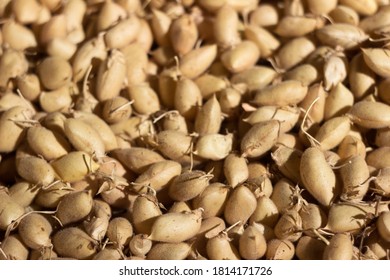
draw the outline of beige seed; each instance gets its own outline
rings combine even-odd
[[[390,242],[390,212],[386,211],[388,212],[382,212],[378,218],[377,222],[376,223],[379,234],[386,242]]]
[[[72,69],[69,63],[65,59],[58,57],[50,57],[43,60],[42,63],[37,66],[38,75],[44,87],[50,90],[54,90],[58,89],[67,84],[71,80],[72,76]]]
[[[340,4],[345,5],[350,7],[360,14],[366,16],[374,14],[377,10],[378,9],[378,5],[376,1],[374,0],[355,0],[357,1],[351,0],[340,0]]]
[[[305,150],[302,155],[300,167],[302,183],[309,192],[321,205],[328,206],[332,203],[335,198],[336,192],[336,177],[333,171],[330,166],[327,162],[324,154],[319,148],[312,147]]]
[[[147,169],[151,164],[165,160],[162,156],[156,152],[152,150],[140,147],[134,147],[127,149],[119,149],[113,151],[113,156],[119,160],[126,167],[132,171],[136,173],[141,173]]]
[[[96,252],[96,241],[92,240],[84,231],[78,228],[74,227],[69,227],[59,231],[53,235],[53,241],[54,249],[58,254],[58,255],[66,258],[85,259],[90,259]]]
[[[354,104],[348,113],[353,123],[358,125],[364,128],[377,129],[386,127],[390,125],[390,106],[380,102],[361,101]]]
[[[195,236],[199,230],[201,225],[202,213],[202,209],[197,209],[187,213],[167,213],[160,216],[154,221],[151,232],[150,236],[148,238],[154,241],[164,242],[171,243],[176,243],[185,241]]]
[[[291,241],[287,240],[273,239],[267,242],[266,260],[290,260],[294,257],[295,251],[295,247],[294,245]]]
[[[185,260],[189,254],[191,250],[191,246],[188,243],[182,242],[178,243],[158,243],[152,246],[150,250],[147,255],[147,259],[150,260]]]
[[[65,195],[61,200],[57,208],[56,217],[60,220],[62,225],[66,225],[75,222],[80,221],[83,219],[91,212],[93,204],[93,200],[91,194],[82,190],[81,192],[75,192]]]
[[[99,168],[99,164],[94,161],[91,156],[84,152],[80,151],[75,151],[69,153],[62,157],[50,163],[55,171],[62,180],[68,182],[74,182],[82,180],[87,175],[95,171]]]
[[[249,69],[254,66],[260,57],[260,51],[256,45],[256,44],[251,41],[247,40],[238,44],[231,49],[226,51],[221,54],[221,60],[224,66],[232,73],[237,73]]]
[[[254,226],[250,225],[245,229],[243,234],[239,237],[239,251],[242,258],[248,260],[252,260],[259,259],[265,255],[267,246],[266,240],[263,234]]]
[[[134,110],[141,114],[149,115],[156,112],[160,109],[160,104],[157,93],[147,84],[141,84],[128,87],[129,100],[134,100],[133,106]]]
[[[32,213],[23,218],[20,222],[18,226],[18,232],[24,244],[26,244],[29,248],[34,249],[42,249],[42,247],[48,247],[51,245],[51,241],[50,236],[52,232],[52,227],[48,219],[44,216],[40,214]]]
[[[18,234],[13,234],[3,240],[1,245],[0,248],[3,253],[4,251],[5,257],[1,252],[0,256],[0,260],[27,260],[29,256],[30,251],[26,245],[25,246],[23,242]]]
[[[97,76],[96,96],[99,101],[104,101],[118,96],[124,84],[126,73],[126,62],[123,53],[118,50],[112,50],[107,58],[100,65]]]
[[[275,120],[269,120],[271,121],[262,122],[254,125],[244,136],[241,141],[241,152],[243,157],[250,157],[248,158],[260,157],[266,153],[273,147],[277,140],[279,132],[280,125],[279,121]]]
[[[339,234],[334,235],[330,240],[328,245],[327,246],[324,251],[323,259],[328,260],[351,260],[352,258],[352,242],[350,236],[346,234],[339,233]]]
[[[289,41],[279,48],[277,52],[274,57],[276,65],[279,69],[288,70],[302,62],[305,58],[315,50],[315,45],[312,40],[311,40],[306,37],[298,37]]]
[[[290,105],[295,105],[302,101],[305,97],[308,91],[308,87],[303,85],[301,82],[292,80],[288,80],[290,81],[285,81],[278,84],[269,86],[254,92],[256,93],[252,102],[257,105],[285,106]]]
[[[213,161],[221,160],[227,157],[232,150],[233,140],[233,135],[231,134],[224,135],[220,134],[207,134],[202,136],[197,140],[195,148],[194,154],[206,159],[215,160]]]
[[[181,172],[181,165],[175,161],[165,160],[166,161],[161,161],[151,164],[135,181],[134,191],[145,193],[147,190],[147,188],[152,188],[156,191],[159,191],[168,186],[171,181],[172,181],[174,177],[178,176]]]
[[[132,214],[132,223],[135,229],[135,232],[150,235],[152,227],[156,219],[162,214],[156,197],[147,193],[146,195],[142,195],[138,196],[134,202],[133,210],[131,214]]]
[[[222,233],[208,240],[206,247],[208,257],[212,260],[237,260],[241,259],[239,253],[238,249],[232,243],[228,237],[226,233],[222,232]]]
[[[212,175],[208,174],[203,171],[194,170],[192,171],[187,171],[175,177],[169,187],[169,196],[175,201],[188,201],[196,197],[203,192],[208,185],[210,180],[212,179]]]
[[[198,106],[202,105],[202,95],[200,90],[196,83],[190,79],[184,78],[177,82],[175,94],[174,99],[174,107],[182,116],[191,121],[194,120],[198,109]]]
[[[232,192],[227,200],[224,212],[224,217],[227,224],[232,225],[239,221],[243,224],[245,224],[256,209],[257,202],[255,196],[250,189],[243,185],[242,185],[235,188]]]
[[[0,221],[0,229],[5,230],[6,230],[9,225],[14,221],[16,220],[24,214],[24,208],[18,204],[8,195],[4,189],[0,189]]]
[[[221,183],[213,183],[206,187],[203,192],[192,200],[193,208],[200,208],[204,209],[203,218],[206,219],[212,217],[216,217],[220,216],[223,212],[225,207],[225,204],[231,190],[225,185]]]
[[[353,25],[341,23],[337,23],[332,25],[327,25],[316,31],[316,35],[319,40],[324,44],[334,47],[339,46],[343,47],[345,49],[353,49],[357,47],[361,43],[368,39],[368,35],[364,31],[358,27]]]
[[[339,5],[329,13],[329,15],[335,23],[342,23],[354,25],[359,25],[359,21],[360,21],[358,13],[353,9],[347,6],[341,5]],[[360,26],[364,31],[368,31],[366,30],[360,25]]]
[[[323,255],[326,245],[323,241],[317,239],[309,236],[302,236],[296,245],[296,254],[300,261],[301,260],[321,260],[323,259]]]
[[[121,217],[117,217],[115,218],[110,220],[107,231],[107,236],[112,243],[120,248],[122,248],[128,245],[133,234],[133,228],[131,224],[126,218]]]
[[[266,29],[259,26],[253,25],[249,25],[245,27],[244,32],[245,38],[255,43],[259,49],[261,56],[265,58],[269,57],[279,48],[280,44],[279,40],[270,32]]]
[[[68,118],[64,124],[64,128],[65,134],[68,139],[71,143],[75,149],[91,154],[95,154],[98,156],[102,156],[105,152],[105,148],[104,143],[101,138],[99,134],[95,129],[85,122],[79,119],[72,118]]]
[[[382,77],[386,78],[390,77],[390,70],[388,66],[389,56],[389,54],[390,50],[382,48],[364,48],[362,50],[364,61],[371,70]]]
[[[186,77],[192,79],[197,77],[204,73],[210,66],[215,59],[217,55],[217,45],[207,45],[201,47],[197,49],[192,50],[182,57],[179,68],[181,73]]]
[[[43,186],[47,186],[55,180],[55,172],[52,166],[45,160],[39,157],[31,156],[24,156],[26,157],[16,158],[16,166],[18,174],[27,181],[34,184],[42,184]]]
[[[261,66],[257,66],[257,65],[249,69],[233,75],[231,79],[231,83],[236,85],[245,84],[249,91],[260,90],[262,89],[271,83],[277,75],[276,71],[269,67]]]

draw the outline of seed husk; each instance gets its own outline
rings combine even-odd
[[[8,153],[16,150],[16,149],[24,139],[26,130],[23,126],[18,125],[19,122],[22,123],[29,120],[33,116],[33,112],[30,110],[20,106],[16,106],[9,109],[1,115],[0,120],[0,138],[3,139],[0,143],[0,152],[4,153]]]
[[[27,207],[32,203],[36,196],[39,190],[40,189],[33,184],[24,181],[13,184],[8,190],[10,198],[15,202],[23,207]]]
[[[237,154],[235,153],[231,153],[225,158],[224,163],[224,174],[227,181],[230,186],[235,187],[240,184],[244,182],[248,179],[249,173],[247,163],[245,159],[246,158],[241,157]]]
[[[127,74],[126,76],[128,85],[130,86],[144,83],[147,77],[147,73],[148,57],[146,52],[142,45],[138,43],[133,43],[121,49],[121,52],[124,54],[126,62]]]
[[[278,23],[275,29],[275,33],[282,37],[298,37],[306,35],[312,32],[316,29],[317,25],[317,19],[313,17],[297,16],[284,16]]]
[[[258,198],[257,199],[257,205],[255,210],[251,216],[249,220],[250,225],[251,224],[256,223],[260,223],[269,227],[274,228],[274,227],[277,222],[279,218],[279,211],[274,202],[268,197],[264,195],[263,195]]]
[[[299,170],[301,162],[302,152],[299,150],[293,148],[289,148],[284,146],[279,146],[275,151],[270,154],[272,158],[275,162],[280,172],[289,179],[295,183],[300,182],[300,170]]]
[[[260,107],[256,110],[249,114],[248,118],[242,119],[252,125],[262,122],[270,120],[278,120],[280,123],[280,133],[284,133],[289,131],[297,124],[300,114],[300,110],[298,107],[288,106],[280,107],[268,105]]]
[[[325,103],[324,115],[324,119],[327,120],[332,119],[330,118],[341,116],[348,112],[353,105],[354,101],[354,96],[350,90],[341,83],[340,83],[335,86],[331,90],[326,98]],[[313,107],[314,108],[315,104]]]
[[[245,38],[255,43],[259,49],[261,56],[262,57],[267,58],[271,56],[279,47],[281,43],[279,41],[273,34],[266,29],[259,26],[253,25],[249,25],[245,27],[244,32]]]
[[[350,87],[352,92],[356,99],[360,99],[368,95],[373,89],[375,85],[376,81],[376,77],[374,72],[368,65],[365,61],[364,52],[357,55],[352,59],[349,67],[349,71],[348,75]]]
[[[133,106],[134,110],[141,114],[149,115],[156,112],[160,109],[160,105],[157,93],[147,84],[139,84],[128,87],[129,100],[134,100]]]

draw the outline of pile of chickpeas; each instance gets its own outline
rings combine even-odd
[[[390,0],[384,0],[144,0],[0,0],[0,259],[184,260],[327,259],[390,259]]]

